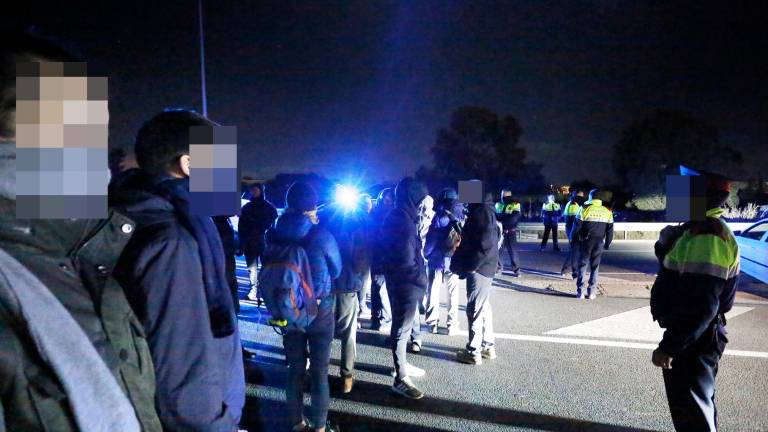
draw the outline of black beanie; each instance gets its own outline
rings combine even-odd
[[[315,210],[317,206],[317,194],[313,187],[307,183],[301,182],[296,182],[291,185],[287,192],[286,199],[287,207],[293,209],[303,212]]]

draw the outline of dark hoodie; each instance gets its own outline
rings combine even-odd
[[[422,298],[427,286],[426,268],[422,253],[422,242],[417,232],[418,212],[418,206],[428,193],[424,184],[408,177],[400,181],[395,191],[395,208],[386,216],[381,231],[381,249],[382,267],[387,281],[388,289],[397,295],[418,298]]]
[[[274,206],[268,201],[265,198],[263,185],[258,185],[262,192],[259,198],[253,199],[242,208],[238,224],[238,232],[241,247],[245,255],[247,263],[252,263],[255,258],[260,256],[263,252],[265,247],[265,233],[274,223],[278,215]]]
[[[468,216],[462,232],[462,240],[451,261],[451,271],[462,276],[475,271],[486,277],[494,277],[496,270],[498,258],[498,233],[496,225],[496,220],[492,194],[486,194],[484,203],[470,204]]]
[[[156,404],[164,427],[169,430],[218,431],[232,432],[239,421],[244,401],[244,377],[239,334],[235,325],[233,334],[215,338],[204,281],[206,275],[198,242],[171,202],[156,191],[156,180],[139,170],[132,170],[112,183],[110,190],[110,203],[136,222],[136,228],[115,269],[115,276],[121,283],[132,306],[146,331],[155,367],[157,386]],[[226,298],[231,303],[230,291],[224,286]]]

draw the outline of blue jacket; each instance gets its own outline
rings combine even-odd
[[[136,222],[134,234],[125,248],[114,271],[115,278],[121,283],[131,304],[146,332],[155,368],[157,385],[156,404],[164,429],[173,430],[232,432],[239,422],[245,398],[245,383],[239,335],[236,325],[234,334],[217,338],[212,333],[200,254],[197,243],[191,232],[181,224],[172,204],[168,200],[153,193],[148,176],[137,170],[110,189],[110,203]]]
[[[271,229],[267,235],[267,242],[274,240],[285,242],[297,242],[302,244],[306,251],[312,273],[313,288],[317,298],[322,298],[331,293],[333,280],[340,276],[342,265],[340,252],[336,241],[329,231],[322,226],[314,225],[307,216],[289,209],[277,219],[275,228]]]

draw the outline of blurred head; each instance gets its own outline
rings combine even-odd
[[[143,124],[138,133],[135,144],[135,153],[139,166],[152,175],[166,175],[178,178],[190,177],[190,126],[216,126],[217,124],[197,113],[189,110],[171,110],[162,112]]]

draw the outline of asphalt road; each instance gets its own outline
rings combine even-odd
[[[659,334],[647,311],[647,298],[601,296],[592,301],[579,301],[559,291],[525,287],[537,278],[558,277],[564,255],[538,251],[538,245],[524,243],[521,258],[524,267],[532,271],[517,280],[502,276],[492,297],[499,358],[474,367],[455,362],[455,352],[466,344],[466,336],[426,335],[422,354],[409,356],[409,361],[427,370],[427,376],[415,380],[427,396],[419,401],[406,401],[390,394],[392,357],[386,343],[386,336],[364,328],[358,334],[357,380],[352,394],[345,396],[338,391],[339,342],[334,342],[331,371],[331,419],[345,431],[660,431],[672,430],[660,371],[650,363],[650,355]],[[729,351],[722,361],[718,382],[721,431],[768,431],[768,301],[755,296],[740,296],[729,325]],[[265,311],[244,300],[240,324],[245,346],[259,354],[255,361],[247,361],[248,399],[242,425],[250,430],[280,431],[290,429],[283,414],[285,372],[280,337],[265,323]],[[656,265],[651,242],[617,242],[605,256],[603,273],[633,273],[652,279]],[[466,330],[466,318],[462,315],[462,327]],[[248,279],[241,273],[241,283]]]

